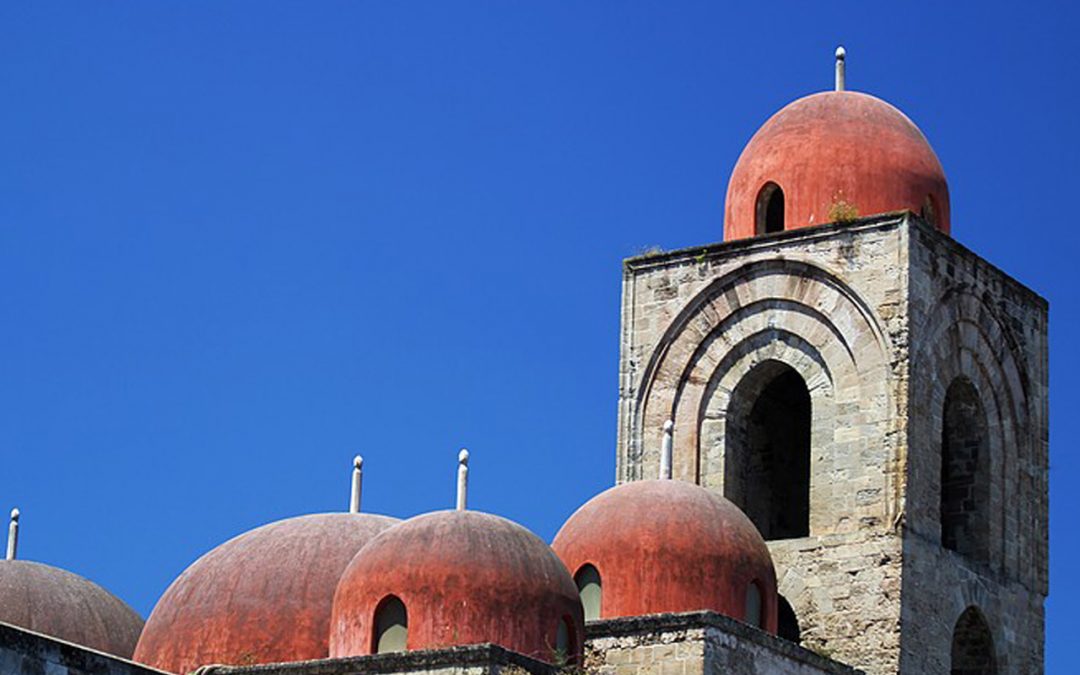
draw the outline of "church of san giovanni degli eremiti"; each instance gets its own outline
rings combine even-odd
[[[357,459],[350,512],[299,516],[245,532],[197,559],[165,592],[145,623],[124,602],[79,575],[17,557],[18,513],[13,512],[6,560],[0,561],[0,673],[142,675],[158,672],[251,675],[552,675],[561,670],[608,675],[710,675],[722,673],[1042,673],[1045,601],[1048,591],[1047,302],[951,238],[948,184],[936,154],[913,121],[882,99],[845,89],[843,49],[837,51],[835,89],[795,100],[767,120],[745,147],[732,173],[726,196],[722,243],[631,258],[624,263],[616,484],[573,513],[550,545],[513,521],[466,508],[468,455],[460,456],[458,508],[402,520],[359,511],[361,464]]]

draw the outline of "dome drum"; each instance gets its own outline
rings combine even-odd
[[[328,656],[328,630],[333,596],[340,576],[359,549],[380,532],[398,522],[395,518],[364,513],[324,513],[297,517],[271,523],[235,537],[198,559],[167,589],[150,616],[135,651],[134,660],[166,671],[184,673],[206,664],[245,665],[324,658]]]
[[[893,106],[870,95],[848,91],[830,91],[807,96],[781,109],[755,133],[740,156],[730,178],[725,205],[725,241],[901,210],[916,212],[946,234],[950,229],[948,185],[941,164],[929,143],[913,122]]]
[[[610,489],[589,501],[571,516],[555,538],[554,549],[578,581],[590,615],[609,618],[673,612],[710,610],[753,624],[773,634],[777,628],[777,597],[775,571],[767,546],[748,518],[731,502],[705,488],[678,480],[647,480],[627,483]]]
[[[68,571],[36,562],[9,559],[0,561],[0,621],[19,627],[127,659],[131,657],[143,626],[143,619],[124,602],[93,582]]]
[[[583,616],[576,588],[567,570],[547,545],[528,530],[499,517],[473,511],[444,511],[417,517],[382,533],[360,552],[343,575],[335,597],[330,639],[331,657],[378,654],[384,637],[382,608],[400,601],[408,622],[393,624],[404,628],[404,646],[411,651],[490,642],[546,662],[578,662],[582,654]]]

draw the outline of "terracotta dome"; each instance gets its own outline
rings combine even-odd
[[[342,577],[335,597],[329,649],[332,657],[372,654],[378,651],[378,610],[389,601],[398,603],[407,619],[406,649],[413,650],[490,642],[543,661],[557,661],[561,650],[569,661],[581,659],[583,616],[577,590],[571,576],[548,545],[524,527],[497,516],[474,511],[442,511],[415,517],[382,533],[358,553]]]
[[[775,634],[777,626],[777,597],[775,573],[768,547],[750,520],[732,502],[700,486],[677,480],[649,480],[626,483],[599,494],[576,511],[557,534],[552,547],[581,584],[587,571],[598,575],[599,619],[671,612],[710,610],[757,625]],[[750,597],[755,595],[758,618],[748,616]]]
[[[76,574],[51,566],[23,560],[0,560],[0,621],[124,658],[131,657],[143,626],[143,620],[131,607],[96,584]]]
[[[944,172],[936,154],[915,124],[895,107],[871,95],[849,91],[831,91],[812,95],[792,102],[769,119],[750,140],[737,161],[728,186],[725,213],[725,241],[776,230],[768,213],[768,197],[778,185],[783,201],[775,221],[788,230],[898,210],[909,210],[922,214],[946,234],[950,227],[948,189]]]
[[[165,592],[150,616],[134,654],[134,660],[171,672],[184,673],[206,664],[252,664],[324,658],[328,655],[328,631],[333,595],[340,576],[359,549],[381,531],[399,521],[375,514],[326,513],[296,517],[268,524],[234,538],[205,554],[182,573]]]

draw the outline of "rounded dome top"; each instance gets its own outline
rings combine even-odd
[[[950,228],[948,187],[941,164],[929,143],[913,122],[893,106],[868,94],[849,91],[830,91],[811,95],[790,103],[765,122],[743,150],[732,173],[728,188],[725,209],[725,241],[774,231],[787,230],[904,209],[919,213],[947,234]],[[774,193],[783,201],[774,208],[769,207]]]
[[[229,540],[198,559],[179,576],[164,593],[151,614],[134,655],[135,660],[166,671],[184,673],[206,664],[253,664],[324,658],[328,655],[328,631],[333,595],[339,578],[357,551],[378,533],[398,522],[395,518],[365,513],[327,513],[295,517],[267,524]]]
[[[143,620],[131,607],[98,585],[76,574],[44,564],[22,560],[0,560],[0,621],[124,658],[131,657],[143,626]]]
[[[732,502],[705,488],[680,480],[644,480],[622,484],[601,493],[579,508],[567,521],[554,539],[553,548],[581,584],[591,580],[599,593],[598,606],[591,611],[601,619],[671,612],[710,610],[757,625],[770,632],[776,633],[776,577],[768,547],[750,520]]]
[[[330,638],[330,656],[338,657],[378,653],[381,608],[392,602],[408,622],[403,641],[406,649],[422,649],[491,642],[540,660],[556,661],[560,653],[572,660],[581,658],[583,618],[577,590],[569,573],[548,545],[527,529],[501,517],[475,511],[439,511],[416,517],[383,532],[358,553],[343,575],[335,596]]]

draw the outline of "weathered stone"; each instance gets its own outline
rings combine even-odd
[[[1015,672],[1041,672],[1043,661],[1044,599],[1048,591],[1047,524],[1047,306],[1045,301],[945,235],[908,214],[891,214],[839,225],[827,225],[629,260],[625,262],[617,481],[656,477],[662,423],[675,419],[674,476],[718,490],[745,507],[762,483],[741,481],[737,471],[754,397],[740,397],[740,387],[763,362],[779,362],[802,377],[811,400],[808,536],[769,541],[783,594],[797,613],[804,644],[874,673],[948,673],[953,627],[966,608],[976,606],[987,619],[999,668]],[[941,528],[943,432],[946,392],[959,377],[971,383],[987,419],[979,459],[987,470],[982,492],[957,493],[954,481],[945,488],[962,513],[985,513],[985,553],[976,556],[948,549]],[[652,288],[663,288],[670,299],[658,302]]]

